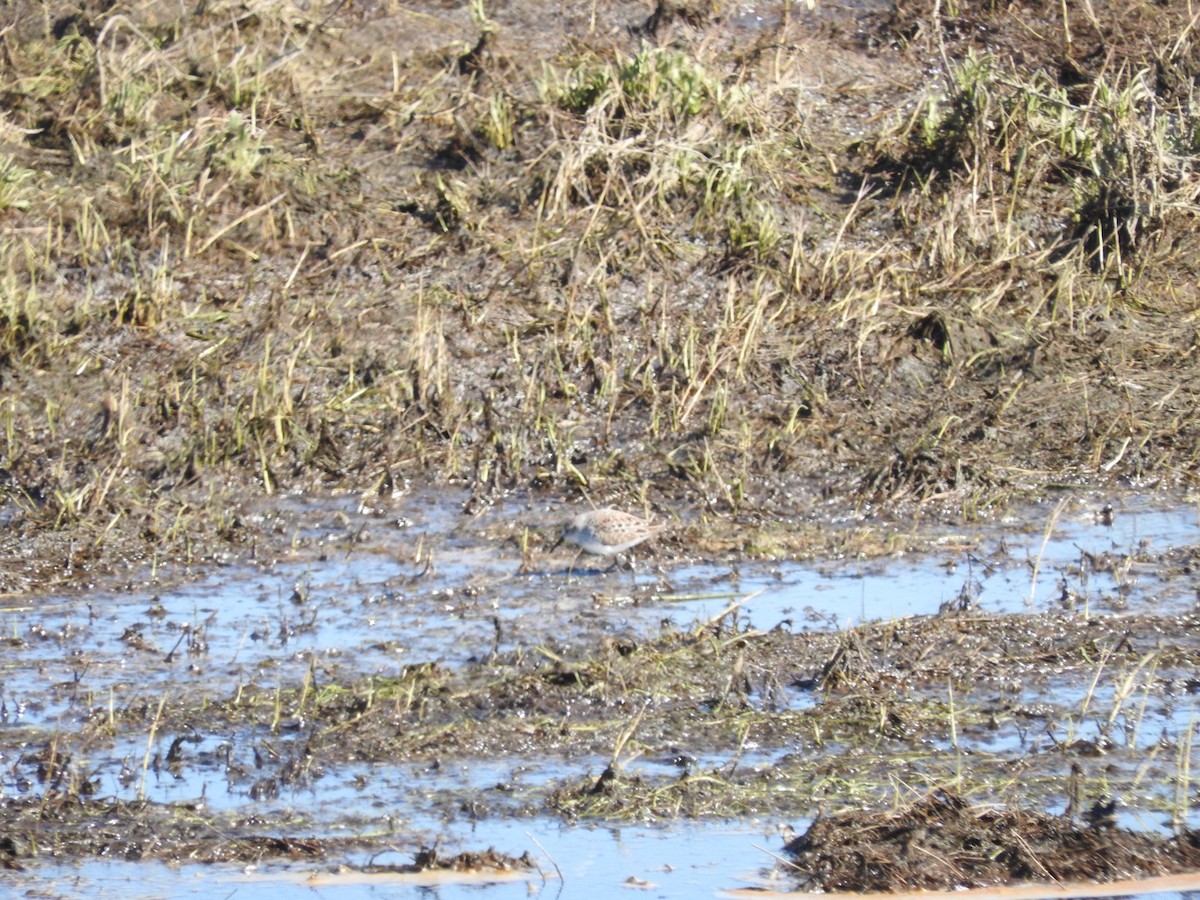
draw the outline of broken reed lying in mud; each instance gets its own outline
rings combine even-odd
[[[405,834],[406,786],[411,779],[423,813],[481,818],[540,816],[619,822],[738,817],[778,823],[816,815],[805,839],[791,844],[806,885],[846,886],[854,872],[830,862],[858,860],[862,888],[934,883],[925,856],[902,851],[934,841],[944,853],[943,886],[1027,878],[1068,877],[1109,844],[1109,877],[1157,873],[1194,865],[1193,836],[1183,827],[1192,806],[1190,729],[1152,739],[1145,720],[1200,663],[1196,617],[985,616],[966,612],[866,625],[838,632],[753,631],[740,626],[733,611],[686,631],[665,631],[654,639],[607,638],[585,648],[544,646],[481,657],[460,671],[429,664],[408,666],[400,677],[337,682],[315,660],[302,684],[289,688],[244,684],[227,696],[131,696],[51,735],[7,728],[0,737],[22,747],[10,772],[19,790],[0,800],[6,865],[31,867],[40,859],[91,855],[178,860],[325,860],[420,839]],[[318,791],[324,779],[344,780],[350,770],[364,792],[380,778],[397,807],[315,823],[302,814],[255,813],[291,791]],[[231,814],[210,807],[203,796],[170,805],[145,800],[146,775],[190,772],[253,802]],[[145,742],[145,758],[126,762],[135,800],[105,796],[99,761],[119,736]],[[438,773],[496,758],[513,760],[513,777],[466,788],[445,783]],[[1137,836],[1112,826],[1117,804],[1176,822],[1176,838]],[[205,735],[234,735],[218,753],[188,749]],[[540,779],[538,765],[579,774]],[[1089,686],[1065,702],[1062,683]],[[986,841],[970,832],[986,823]],[[390,779],[389,766],[409,774]]]
[[[721,4],[661,4],[651,15],[604,3],[535,27],[521,8],[358,10],[341,3],[257,9],[217,3],[190,14],[84,5],[14,5],[0,34],[7,98],[0,125],[0,473],[8,535],[5,587],[103,568],[126,559],[202,559],[266,539],[231,498],[284,489],[345,487],[390,495],[417,477],[471,484],[478,503],[522,486],[702,511],[753,543],[755,523],[800,514],[818,498],[868,512],[933,500],[964,516],[1059,481],[1191,480],[1197,469],[1193,348],[1195,161],[1200,139],[1190,74],[1200,70],[1190,20],[1174,7],[1124,2],[1099,11],[1070,1],[1017,12],[987,5],[922,3],[881,11],[783,7],[750,27]]]

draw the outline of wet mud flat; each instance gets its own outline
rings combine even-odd
[[[696,895],[683,870],[790,888],[900,886],[933,853],[949,886],[1071,872],[1070,847],[1112,864],[1103,877],[1190,864],[1196,679],[1195,513],[1183,493],[1200,475],[1197,244],[1200,49],[1186,4],[1110,2],[763,4],[616,1],[587,4],[227,2],[185,5],[13,0],[0,18],[0,620],[0,862],[33,889],[80,893],[57,863],[134,881],[169,868],[207,890],[212,879],[244,875],[260,895],[274,884],[258,867],[369,879],[480,867],[519,892],[599,880]],[[633,570],[582,569],[550,555],[553,519],[596,504],[652,516],[672,526]],[[688,866],[589,864],[700,847]]]
[[[1188,504],[1164,510],[1131,500],[1108,525],[1103,503],[1088,498],[1003,524],[946,531],[913,558],[879,559],[869,567],[699,562],[670,543],[638,553],[633,568],[567,570],[572,554],[522,556],[520,538],[554,515],[544,506],[509,507],[463,521],[458,500],[434,493],[410,498],[386,515],[355,509],[356,500],[312,502],[292,515],[293,538],[278,559],[159,583],[6,601],[2,610],[0,752],[3,757],[4,864],[28,877],[65,862],[122,859],[130,865],[216,863],[385,875],[437,870],[507,873],[532,884],[557,882],[566,863],[544,853],[536,829],[711,822],[751,822],[768,837],[745,839],[750,865],[719,877],[800,890],[886,890],[1145,876],[1195,868],[1196,792],[1192,768],[1200,625],[1192,583],[1196,512]],[[891,618],[867,614],[867,599],[903,604],[911,583],[925,583],[919,611]],[[861,606],[847,608],[842,581],[859,585]],[[897,581],[871,579],[897,566],[908,567]]]

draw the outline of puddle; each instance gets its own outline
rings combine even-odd
[[[38,890],[44,895],[90,896],[100,900],[138,900],[142,898],[212,895],[270,900],[296,896],[298,889],[350,900],[381,897],[456,900],[485,896],[490,900],[513,900],[541,896],[566,900],[616,895],[622,888],[640,889],[655,897],[714,897],[729,889],[765,882],[774,860],[763,848],[781,845],[775,829],[680,822],[670,828],[566,826],[542,819],[493,822],[474,831],[470,825],[438,828],[440,853],[490,846],[518,855],[527,848],[541,871],[521,872],[517,877],[423,874],[419,876],[366,875],[353,871],[338,872],[336,861],[321,867],[251,866],[168,866],[156,863],[131,864],[111,861],[92,861],[76,866],[43,866],[35,872],[5,874],[10,890]],[[412,862],[410,853],[347,856],[342,862],[353,865],[404,865]]]
[[[812,565],[786,563],[657,565],[643,556],[637,570],[565,575],[565,560],[552,560],[545,570],[522,575],[515,542],[489,537],[512,510],[466,521],[445,499],[415,498],[401,516],[357,512],[348,497],[296,532],[305,560],[215,569],[196,580],[149,591],[135,589],[12,599],[0,611],[0,727],[12,736],[103,721],[139,704],[151,707],[178,691],[199,702],[228,698],[235,690],[397,676],[409,666],[432,662],[447,668],[545,645],[566,656],[574,640],[594,644],[598,633],[650,638],[665,627],[685,630],[731,609],[743,628],[826,631],[863,622],[936,614],[942,606],[976,608],[983,613],[1184,613],[1196,607],[1196,585],[1188,565],[1160,565],[1163,556],[1194,548],[1200,533],[1195,506],[1127,503],[1109,523],[1095,513],[1101,503],[1026,511],[1023,517],[941,537],[942,550],[917,557]],[[666,829],[570,827],[522,816],[522,790],[604,770],[603,758],[473,760],[467,763],[410,760],[388,765],[295,766],[295,778],[277,777],[303,755],[306,723],[286,721],[277,728],[234,728],[219,734],[98,731],[76,748],[72,764],[94,782],[98,796],[184,805],[200,801],[209,809],[306,823],[310,834],[395,828],[409,849],[415,836],[470,848],[534,853],[548,872],[557,862],[565,881],[528,876],[487,888],[489,898],[536,894],[578,898],[627,884],[667,897],[706,896],[760,880],[773,864],[766,849],[782,846],[770,825],[679,823]],[[1023,755],[1078,741],[1104,742],[1107,728],[1121,729],[1119,758],[1133,766],[1166,736],[1190,733],[1197,715],[1194,696],[1179,686],[1167,690],[1147,671],[1129,695],[1053,677],[996,696],[1013,707],[1065,704],[1079,714],[1062,722],[1009,716],[1001,727],[966,727],[939,751]],[[74,867],[47,867],[22,875],[52,892],[129,897],[225,892],[265,898],[295,892],[297,875],[284,868],[247,871],[90,862]],[[38,795],[31,756],[3,759],[6,796]],[[486,818],[422,819],[438,798],[477,795]],[[739,767],[784,766],[792,748],[745,745],[738,750]],[[321,882],[340,897],[380,896],[380,883],[333,881]],[[659,778],[674,765],[666,757],[638,759],[627,771]],[[478,894],[480,884],[439,883],[440,900]],[[430,896],[420,886],[392,883],[386,896]],[[792,690],[787,699],[794,710],[818,702],[813,693]],[[689,765],[713,771],[729,761],[713,756]],[[1146,816],[1137,827],[1161,828],[1162,816]],[[373,862],[408,863],[410,856]]]
[[[2,664],[0,722],[45,726],[69,714],[82,716],[116,703],[133,690],[156,696],[178,684],[194,690],[208,685],[292,683],[316,664],[331,678],[347,672],[394,675],[406,666],[433,661],[450,668],[497,653],[544,644],[568,648],[574,639],[594,640],[597,633],[652,635],[666,623],[682,629],[720,614],[739,599],[738,618],[754,628],[822,629],[938,612],[941,607],[974,604],[983,612],[1183,613],[1196,607],[1197,588],[1185,565],[1172,577],[1139,561],[1195,544],[1200,536],[1195,507],[1132,506],[1118,511],[1111,526],[1096,521],[1091,510],[1059,517],[1048,541],[1040,531],[1054,510],[1030,511],[1025,518],[944,539],[955,549],[920,557],[826,564],[688,565],[665,574],[620,571],[567,578],[560,568],[521,576],[514,547],[453,530],[444,505],[416,508],[413,518],[372,524],[371,544],[363,548],[332,547],[321,559],[272,565],[253,571],[231,567],[214,571],[198,581],[155,593],[113,592],[22,599],[21,605],[0,609],[0,631],[19,661]],[[421,543],[437,544],[432,571],[424,573],[411,553]],[[1087,556],[1105,559],[1111,571],[1095,571]]]
[[[146,900],[150,898],[199,896],[252,897],[256,900],[284,900],[304,891],[306,896],[335,896],[341,900],[372,900],[376,898],[436,898],[440,900],[527,900],[531,897],[573,900],[616,895],[624,889],[655,898],[729,897],[796,897],[777,873],[769,849],[779,848],[780,840],[774,829],[681,823],[666,829],[638,827],[606,828],[569,827],[542,820],[489,823],[484,835],[461,829],[446,837],[441,845],[448,853],[485,843],[512,850],[527,847],[541,870],[512,876],[440,875],[427,873],[417,876],[369,875],[350,870],[338,871],[337,863],[316,867],[133,864],[116,861],[92,861],[76,866],[45,866],[34,872],[5,873],[11,892],[37,891],[39,896],[87,896],[102,900]],[[1101,885],[1032,886],[952,892],[943,896],[971,900],[1035,900],[1048,897],[1138,897],[1142,900],[1193,900],[1200,892],[1200,875],[1185,875]],[[346,858],[346,864],[404,864],[412,860],[383,854],[368,858]],[[888,895],[897,898],[936,900],[938,893]],[[830,898],[862,897],[837,893],[824,895]]]
[[[1175,615],[1195,608],[1198,588],[1188,572],[1169,578],[1144,563],[1175,548],[1194,547],[1200,540],[1200,513],[1191,504],[1162,508],[1149,503],[1117,510],[1109,525],[1099,519],[1102,503],[1055,517],[1055,507],[1025,510],[1021,516],[961,534],[947,534],[940,540],[949,549],[920,556],[807,566],[739,567],[740,577],[726,580],[732,592],[756,595],[740,609],[761,629],[783,622],[795,628],[829,628],[916,615],[934,615],[943,607],[977,606],[982,612],[1150,612]],[[694,585],[702,590],[717,582],[712,568],[694,567],[670,574],[681,595]],[[680,604],[686,612],[681,622],[718,614],[729,601],[723,598]],[[1053,521],[1048,539],[1041,531]]]

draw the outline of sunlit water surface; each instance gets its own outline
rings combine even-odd
[[[658,565],[647,552],[633,571],[583,569],[567,577],[570,553],[544,560],[540,570],[522,574],[515,542],[487,538],[498,519],[546,516],[499,508],[465,528],[452,504],[422,496],[391,518],[365,516],[350,499],[329,509],[329,527],[315,526],[302,538],[327,545],[321,552],[252,569],[231,566],[171,587],[23,598],[0,611],[0,635],[22,643],[19,660],[2,671],[0,727],[44,727],[103,708],[132,690],[151,696],[180,689],[225,698],[238,684],[293,685],[319,660],[323,672],[349,676],[398,673],[404,666],[431,661],[453,668],[501,650],[595,639],[596,631],[649,636],[669,623],[683,629],[735,608],[741,626],[831,629],[868,621],[935,614],[945,606],[995,612],[1183,613],[1195,607],[1198,587],[1187,566],[1153,566],[1138,562],[1193,547],[1200,536],[1196,507],[1124,501],[1109,522],[1100,500],[1029,510],[1004,522],[935,537],[941,549],[925,555],[859,562]],[[438,897],[594,896],[626,885],[663,897],[712,896],[717,890],[768,883],[780,841],[774,822],[676,823],[667,828],[565,826],[553,821],[495,816],[476,822],[422,821],[422,797],[438,791],[483,790],[512,779],[551,781],[572,774],[553,762],[507,758],[427,771],[415,764],[331,767],[304,788],[265,797],[222,777],[223,761],[241,757],[266,736],[251,730],[192,737],[188,755],[213,762],[172,775],[145,762],[168,736],[120,738],[90,762],[104,796],[178,803],[202,797],[211,808],[304,816],[318,835],[321,822],[342,822],[350,808],[366,823],[395,822],[405,853],[371,862],[409,863],[415,836],[444,850],[494,848],[509,854],[533,853],[545,873],[492,884],[416,884],[327,877],[306,881],[285,867],[233,868],[97,862],[70,867],[43,866],[18,878],[55,894],[133,897],[208,894],[269,898],[304,891],[347,897]],[[1149,747],[1163,730],[1183,731],[1197,711],[1191,702],[1146,714],[1144,740]],[[359,515],[370,535],[356,543],[337,539]],[[774,754],[748,748],[740,764],[770,766]],[[1027,736],[997,732],[981,740],[1019,745]],[[31,790],[9,779],[6,794]],[[1086,686],[1062,684],[1062,692],[1081,692]],[[1133,827],[1162,828],[1138,819]],[[797,691],[798,706],[812,699]]]

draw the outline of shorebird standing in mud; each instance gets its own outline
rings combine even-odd
[[[659,534],[667,526],[654,524],[631,514],[610,508],[603,508],[580,513],[564,525],[560,539],[550,548],[551,552],[564,542],[577,546],[580,550],[568,571],[572,571],[579,557],[584,552],[600,556],[616,556]]]

